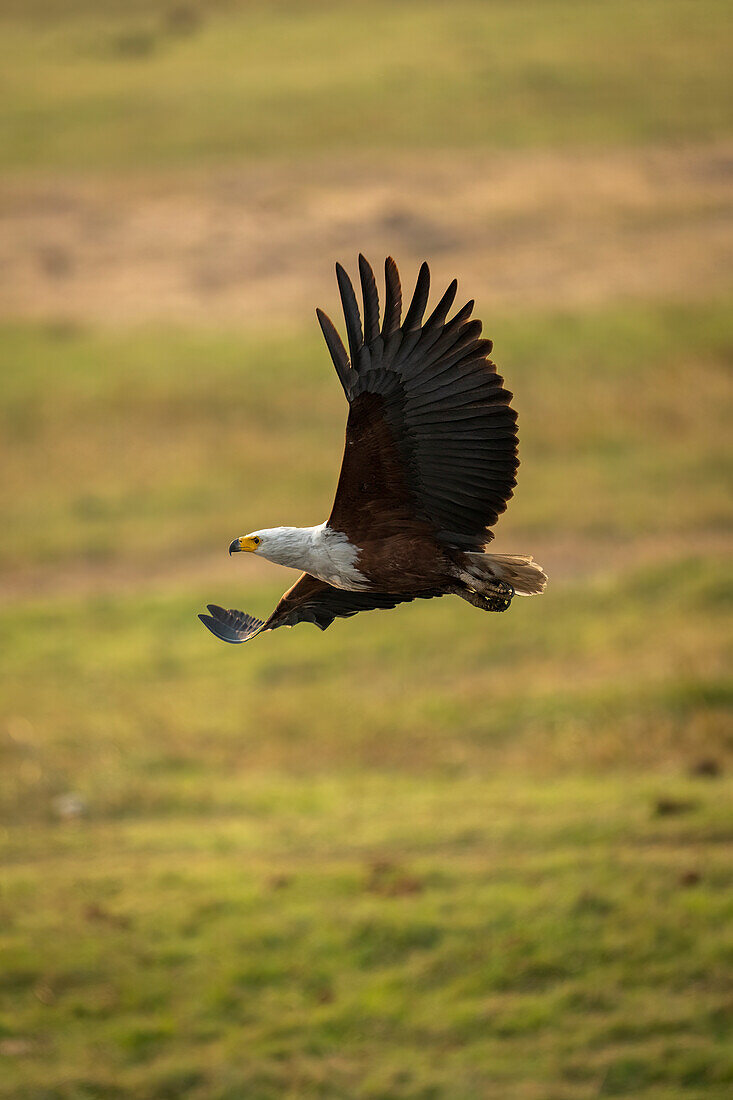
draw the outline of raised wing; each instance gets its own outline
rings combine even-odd
[[[516,415],[509,405],[511,398],[489,357],[492,341],[480,338],[482,323],[469,319],[474,303],[470,302],[447,320],[458,286],[454,279],[428,319],[423,323],[430,287],[429,267],[423,262],[405,319],[400,324],[402,296],[398,271],[391,256],[385,262],[386,301],[381,327],[377,285],[370,264],[360,255],[359,266],[364,308],[364,328],[351,281],[340,264],[336,268],[349,346],[347,352],[331,320],[320,310],[316,311],[330,353],[350,405],[343,464],[329,525],[346,533],[357,546],[377,531],[380,536],[403,531],[407,521],[424,523],[441,543],[466,550],[480,550],[493,536],[490,531],[512,495],[518,469]]]
[[[439,591],[404,594],[345,591],[334,587],[304,572],[293,586],[285,593],[270,617],[264,622],[236,609],[226,610],[216,605],[208,605],[209,615],[200,614],[199,618],[209,630],[222,640],[234,644],[245,642],[260,633],[284,626],[294,626],[301,622],[311,622],[324,631],[338,617],[350,617],[361,611],[392,608],[403,602],[441,595]]]

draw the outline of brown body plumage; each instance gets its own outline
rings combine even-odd
[[[385,263],[386,302],[381,327],[376,283],[370,265],[360,255],[359,266],[364,305],[364,328],[351,283],[340,264],[336,269],[346,324],[348,353],[330,319],[319,310],[318,319],[349,405],[344,456],[332,512],[326,524],[308,529],[277,528],[236,539],[229,550],[251,550],[274,561],[306,569],[266,622],[212,605],[201,619],[216,635],[230,642],[243,642],[261,631],[308,620],[325,629],[334,619],[419,598],[456,594],[487,610],[506,610],[514,593],[542,592],[546,577],[532,559],[487,554],[484,547],[493,537],[491,529],[512,495],[518,464],[516,418],[509,394],[489,357],[492,342],[481,338],[481,323],[470,319],[473,301],[446,320],[458,289],[455,279],[423,325],[430,282],[428,264],[422,264],[411,303],[402,324],[400,279],[391,257]]]

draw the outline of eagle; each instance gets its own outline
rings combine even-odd
[[[411,301],[402,320],[402,291],[397,267],[391,256],[385,260],[385,301],[382,316],[374,272],[363,255],[358,256],[363,306],[363,323],[352,282],[340,263],[335,268],[345,322],[348,352],[330,318],[320,308],[316,312],[326,344],[349,405],[343,460],[331,514],[325,522],[312,527],[278,527],[253,531],[232,541],[228,553],[248,552],[302,572],[265,622],[245,612],[212,605],[199,618],[217,638],[236,645],[278,627],[310,622],[324,630],[336,619],[408,602],[452,594],[485,611],[505,612],[514,596],[542,593],[548,578],[532,557],[486,553],[493,528],[512,495],[519,463],[516,413],[511,406],[512,397],[489,357],[493,342],[481,337],[482,323],[472,318],[473,300],[448,317],[459,286],[455,278],[425,321],[430,285],[429,264],[422,263]]]

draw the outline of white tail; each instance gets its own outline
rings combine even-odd
[[[518,595],[529,595],[542,593],[547,583],[547,577],[541,566],[530,557],[469,552],[465,556],[470,562],[469,571],[478,578],[491,576],[511,584]]]

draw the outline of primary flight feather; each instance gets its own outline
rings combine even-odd
[[[474,303],[469,302],[447,320],[458,289],[455,279],[425,322],[431,275],[427,263],[421,265],[414,293],[403,322],[401,284],[393,258],[385,260],[385,304],[381,320],[376,280],[369,264],[360,254],[359,271],[363,303],[363,324],[353,286],[341,264],[335,269],[345,319],[348,353],[329,316],[317,309],[318,321],[349,404],[344,456],[332,511],[327,522],[308,528],[281,527],[256,531],[232,541],[229,553],[246,551],[303,571],[266,621],[212,604],[199,618],[219,639],[236,644],[278,627],[310,621],[325,630],[336,618],[423,598],[454,594],[487,611],[506,611],[515,593],[525,595],[543,592],[546,574],[530,557],[486,553],[495,523],[511,497],[518,469],[516,414],[510,405],[511,398],[489,357],[492,341],[481,338],[481,323],[470,318]]]

